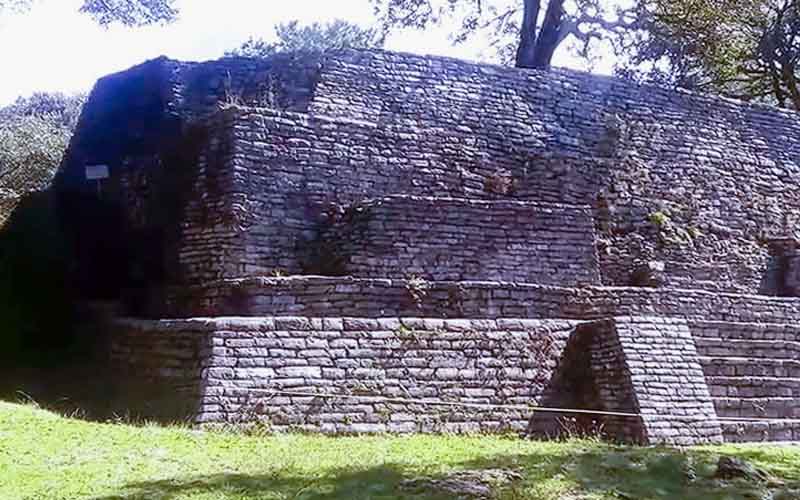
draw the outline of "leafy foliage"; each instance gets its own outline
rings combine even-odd
[[[16,12],[24,9],[30,7],[31,0],[0,0],[0,13],[7,11]]]
[[[295,51],[308,51],[319,52],[330,49],[353,48],[379,48],[383,46],[383,41],[378,32],[372,29],[366,29],[344,20],[339,19],[328,23],[315,23],[305,26],[300,25],[298,21],[278,24],[275,28],[277,41],[273,43],[267,42],[262,39],[251,38],[240,47],[225,54],[231,56],[262,57],[268,57],[280,52]]]
[[[56,94],[37,93],[29,98],[21,98],[11,105],[0,109],[0,193],[3,197],[20,196],[28,192],[44,189],[49,185],[65,151],[78,118],[85,97]]]
[[[697,90],[707,90],[742,99],[764,101],[800,110],[800,93],[798,64],[800,60],[800,0],[639,0],[637,7],[638,29],[623,34],[618,41],[619,53],[629,56],[627,62],[621,66],[621,73]]]
[[[68,143],[70,134],[68,130],[55,124],[50,120],[36,116],[24,116],[12,121],[0,123],[0,193],[11,194],[22,194],[47,187],[54,174]]]
[[[439,24],[446,18],[458,18],[460,27],[452,34],[454,43],[462,43],[473,37],[481,37],[488,41],[500,61],[507,64],[514,63],[520,67],[546,68],[550,66],[555,50],[570,37],[577,40],[580,54],[588,57],[590,45],[607,31],[619,29],[630,23],[626,10],[609,8],[606,1],[596,0],[371,0],[386,32],[399,28],[425,29],[433,25]]]
[[[170,22],[176,19],[178,12],[175,6],[175,0],[85,0],[79,11],[89,14],[100,24],[105,26],[117,22],[130,26],[136,26],[164,22]],[[35,0],[0,0],[0,14],[5,11],[16,12],[22,11],[30,7]]]
[[[178,13],[175,7],[175,0],[86,0],[80,10],[91,15],[99,24],[106,25],[116,22],[129,26],[138,26],[162,22],[169,22],[174,20]]]

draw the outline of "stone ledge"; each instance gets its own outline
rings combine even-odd
[[[540,318],[595,319],[628,314],[686,318],[705,321],[791,323],[800,321],[800,298],[791,298],[723,293],[681,289],[655,289],[628,287],[593,287],[573,288],[495,281],[427,281],[411,282],[407,280],[342,277],[295,276],[282,278],[259,277],[211,282],[201,286],[173,288],[166,291],[167,309],[154,308],[152,315],[156,317],[228,316],[340,316],[383,317],[412,316],[474,318]]]

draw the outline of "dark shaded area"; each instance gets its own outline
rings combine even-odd
[[[495,487],[494,499],[540,498],[531,494],[543,481],[558,476],[579,486],[570,498],[580,499],[587,494],[601,495],[605,498],[669,500],[732,500],[758,498],[771,498],[785,500],[800,498],[800,471],[773,471],[769,480],[722,480],[714,478],[719,454],[701,450],[681,451],[672,449],[634,448],[606,448],[573,455],[565,453],[510,455],[466,462],[455,466],[459,470],[508,470],[520,473],[523,480]],[[401,464],[387,464],[382,466],[363,469],[343,468],[311,477],[301,475],[290,469],[280,469],[258,474],[218,474],[128,484],[117,493],[93,500],[137,500],[152,499],[169,500],[199,494],[241,499],[288,498],[325,500],[340,499],[387,499],[404,498],[437,499],[454,498],[452,493],[408,486],[422,483],[420,475]],[[755,449],[738,454],[741,458],[769,463],[769,457]],[[438,473],[423,478],[444,478],[448,474]]]
[[[25,196],[0,231],[0,358],[5,366],[16,364],[46,366],[70,356],[77,355],[87,347],[80,344],[76,329],[77,314],[73,289],[69,281],[70,265],[70,247],[58,222],[54,198],[50,192],[36,192]]]
[[[614,408],[606,408],[610,394],[603,395],[592,367],[592,352],[600,349],[595,338],[604,334],[598,330],[603,326],[595,324],[586,324],[578,327],[570,336],[556,368],[544,391],[541,406],[548,408],[566,408],[584,410],[614,411]],[[546,412],[534,412],[526,432],[529,436],[546,439],[592,438],[598,436],[611,441],[644,443],[645,439],[641,434],[641,420],[637,417],[572,413]],[[620,406],[634,412],[633,401],[620,401]],[[612,374],[611,367],[606,366],[606,374]],[[623,386],[624,382],[615,385]]]
[[[160,152],[176,150],[175,146],[182,134],[180,118],[167,110],[165,72],[166,59],[160,58],[143,64],[123,73],[108,76],[99,81],[84,109],[68,152],[54,182],[59,220],[71,243],[74,257],[72,276],[77,291],[83,299],[119,300],[123,294],[149,280],[162,281],[166,265],[163,257],[165,236],[161,218],[134,230],[128,223],[120,181],[120,177],[130,171],[146,171],[147,179],[159,190],[171,189],[178,193],[176,187],[163,181],[163,171]],[[99,181],[87,180],[85,168],[90,165],[107,165],[110,178]],[[174,214],[172,207],[165,203],[162,211],[163,217]],[[162,174],[152,179],[151,171]],[[139,196],[150,195],[149,191]]]
[[[40,407],[67,417],[99,422],[111,421],[123,423],[158,422],[165,425],[191,423],[196,408],[183,392],[197,389],[162,382],[155,383],[150,379],[124,376],[117,368],[90,356],[78,360],[74,355],[71,359],[58,358],[49,366],[35,366],[19,363],[3,367],[0,371],[0,400],[35,404]]]
[[[546,385],[540,406],[551,408],[596,409],[602,408],[591,370],[591,333],[580,328],[571,334],[551,378]],[[597,416],[565,413],[534,412],[527,430],[528,435],[540,438],[571,438],[596,435],[602,428],[602,422]]]
[[[244,499],[254,499],[263,498],[266,493],[279,493],[285,498],[308,499],[359,499],[363,498],[378,499],[403,498],[450,499],[452,495],[440,494],[429,495],[424,492],[403,491],[400,487],[401,481],[406,478],[401,467],[394,465],[387,465],[363,470],[340,469],[322,477],[307,477],[283,470],[260,474],[218,474],[197,477],[138,483],[127,485],[122,492],[110,496],[98,497],[92,500],[140,500],[150,499],[169,500],[195,494],[229,495],[233,498]]]
[[[112,177],[124,158],[150,155],[157,151],[160,145],[180,131],[181,122],[178,116],[167,112],[166,96],[163,90],[166,86],[165,75],[169,73],[163,69],[168,63],[167,58],[159,58],[142,64],[124,72],[108,76],[98,81],[84,107],[67,155],[55,178],[54,184],[58,193],[63,191],[89,193],[94,192],[95,183],[86,182],[84,166],[103,164],[110,166]]]
[[[187,197],[191,195],[198,155],[206,141],[206,129],[201,126],[189,126],[170,98],[170,75],[176,63],[160,58],[99,81],[84,109],[75,137],[54,182],[59,220],[73,247],[74,260],[71,277],[81,300],[119,300],[126,315],[143,315],[160,296],[160,291],[167,281],[179,282],[177,253],[180,242],[180,226]],[[108,166],[109,178],[98,181],[86,179],[86,166],[103,165]]]

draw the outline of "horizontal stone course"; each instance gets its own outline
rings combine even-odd
[[[726,442],[738,443],[780,441],[787,442],[796,442],[800,441],[800,422],[784,422],[776,421],[754,422],[729,422],[722,422],[723,431]]]
[[[733,418],[789,419],[798,420],[795,424],[800,426],[800,406],[796,405],[797,399],[793,397],[785,397],[771,396],[769,397],[754,397],[748,398],[740,397],[730,398],[716,397],[712,398],[717,413],[720,417]]]
[[[779,422],[800,418],[800,407],[796,404],[800,393],[800,330],[797,324],[695,321],[690,323],[707,381],[718,415],[727,418],[777,419],[777,422],[765,422],[759,425],[733,426],[728,425],[725,429],[726,439],[733,441],[775,439],[791,439],[800,427],[800,421]]]
[[[746,398],[775,396],[780,397],[791,397],[800,398],[800,378],[767,376],[749,376],[745,377],[735,376],[707,376],[706,379],[713,396],[720,397],[739,397]]]
[[[502,282],[454,282],[422,281],[415,284],[399,279],[333,278],[296,276],[284,278],[254,278],[218,281],[198,287],[167,290],[167,310],[153,310],[155,316],[178,317],[225,315],[310,315],[381,317],[412,316],[478,318],[500,318],[504,317],[590,319],[631,314],[689,318],[727,322],[764,322],[785,324],[800,321],[800,299],[716,293],[694,290],[605,287],[570,288]],[[715,336],[713,324],[703,328]],[[791,331],[787,329],[786,338],[793,338]]]
[[[148,371],[145,358],[170,358],[170,352],[153,352],[161,346],[149,343],[150,338],[194,338],[197,343],[208,346],[200,373],[193,364],[191,371],[204,390],[195,416],[198,422],[231,422],[254,417],[265,420],[276,429],[312,429],[328,432],[523,430],[531,414],[527,407],[536,404],[550,378],[563,345],[577,322],[560,320],[445,320],[409,318],[383,319],[279,317],[273,318],[229,318],[149,321],[143,320],[119,320],[116,325],[121,334],[114,337],[116,352],[137,352],[136,356],[116,360],[133,372],[168,384],[176,381],[172,374]],[[428,404],[424,401],[522,406],[518,408],[465,408]],[[366,396],[409,399],[413,402],[373,400]],[[351,397],[331,399],[314,395],[319,393]]]
[[[396,195],[356,203],[348,207],[343,217],[326,234],[325,241],[340,261],[342,274],[364,277],[406,278],[410,276],[432,280],[496,280],[569,286],[601,284],[595,245],[593,212],[589,207],[515,201],[496,201]]]

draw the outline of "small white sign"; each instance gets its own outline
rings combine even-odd
[[[86,177],[87,180],[98,180],[105,179],[109,177],[109,169],[108,165],[88,165],[85,167]]]

